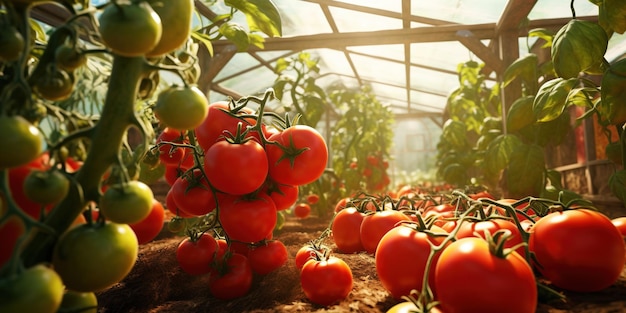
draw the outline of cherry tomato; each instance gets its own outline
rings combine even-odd
[[[360,233],[361,225],[365,216],[364,214],[360,212],[354,207],[350,207],[337,212],[331,224],[332,237],[337,247],[337,249],[343,253],[355,253],[366,250],[363,246]]]
[[[130,271],[134,265],[138,254],[138,245],[136,236],[130,227],[125,224],[118,224],[111,222],[107,222],[103,225],[95,225],[83,224],[70,229],[60,237],[54,249],[52,263],[56,272],[60,275],[66,287],[74,291],[93,292],[102,290],[122,280]]]
[[[165,212],[163,205],[158,200],[154,199],[152,207],[147,217],[140,221],[136,223],[129,224],[136,236],[139,244],[145,244],[155,239],[162,229],[164,224]]]
[[[395,227],[401,222],[410,220],[410,218],[401,212],[394,210],[386,210],[382,211],[378,211],[372,214],[365,215],[361,224],[360,233],[361,241],[366,252],[370,254],[374,254],[381,239],[388,231]]]
[[[312,245],[306,245],[302,247],[296,252],[295,259],[295,263],[297,270],[301,270],[305,263],[310,260],[313,259],[317,259],[317,255],[318,255],[324,252],[321,250],[325,248],[319,247],[321,248],[317,248]]]
[[[43,265],[38,265],[29,268],[18,274],[9,277],[0,281],[0,312],[32,312],[55,313],[60,306],[63,296],[64,287],[61,278],[54,270]]]
[[[214,144],[206,151],[204,161],[204,169],[208,179],[213,187],[225,193],[236,195],[242,195],[250,193],[260,188],[265,181],[268,173],[268,160],[264,149],[259,143],[253,140],[249,140],[243,143],[236,144],[225,141],[220,141]]]
[[[538,263],[537,270],[548,280],[557,287],[578,292],[592,292],[602,290],[614,284],[620,276],[626,260],[626,250],[623,237],[608,217],[599,212],[586,209],[577,209],[551,213],[538,220],[530,230],[529,249],[535,255],[535,259]]]
[[[275,240],[271,240],[262,245],[253,247],[248,251],[247,256],[251,264],[252,271],[260,275],[265,275],[270,273],[283,266],[288,261],[288,252],[286,246],[281,241]]]
[[[178,246],[176,252],[176,258],[182,270],[191,275],[200,275],[208,273],[212,270],[211,265],[217,252],[218,247],[218,243],[210,234],[202,233],[197,239],[193,240],[189,237],[185,238]]]
[[[25,45],[24,38],[20,32],[13,26],[9,24],[4,27],[0,32],[0,62],[9,62],[17,60],[22,53]]]
[[[8,170],[9,182],[9,188],[11,192],[11,196],[17,205],[26,213],[33,218],[37,220],[41,219],[41,213],[42,205],[30,199],[25,193],[24,186],[25,181],[30,172],[35,170],[40,171],[47,170],[49,166],[47,164],[49,158],[47,154],[42,154],[31,162],[25,165],[12,168]],[[47,213],[53,206],[49,205],[44,208]]]
[[[312,302],[320,305],[327,306],[342,300],[346,298],[352,290],[353,284],[353,278],[351,269],[342,259],[332,256],[325,260],[310,260],[305,263],[300,273],[300,278],[301,286],[307,298]]]
[[[238,253],[234,253],[227,259],[221,268],[211,271],[209,281],[209,288],[212,295],[218,299],[227,300],[238,298],[243,296],[249,292],[252,284],[253,272],[249,261],[247,257]]]
[[[173,215],[182,217],[184,218],[193,217],[194,215],[188,213],[179,208],[178,207],[178,206],[174,200],[172,189],[171,189],[167,192],[165,200],[165,206]]]
[[[297,205],[296,205],[294,209],[294,215],[299,218],[305,218],[309,216],[311,211],[311,208],[309,204],[305,203],[301,203]]]
[[[55,53],[55,60],[58,67],[64,70],[69,71],[73,71],[83,65],[87,63],[87,58],[85,54],[84,54],[75,47],[67,44],[64,44],[56,48]]]
[[[312,205],[316,204],[319,200],[319,195],[315,194],[309,194],[308,196],[307,194],[306,201],[311,205]]]
[[[463,222],[457,233],[457,238],[473,237],[477,235],[483,238],[486,238],[486,233],[493,235],[496,231],[504,229],[510,233],[510,236],[504,245],[505,248],[511,248],[522,243],[523,241],[522,235],[516,225],[512,221],[501,219],[490,219],[490,220],[474,222]],[[523,246],[519,246],[516,250],[521,256],[526,256],[526,248]]]
[[[345,197],[341,199],[340,199],[335,206],[334,212],[336,213],[346,208],[347,204],[351,199],[350,197]]]
[[[534,273],[526,260],[514,251],[504,257],[494,255],[490,250],[489,245],[484,239],[476,237],[460,238],[446,247],[442,252],[436,265],[434,291],[443,312],[491,312],[532,313],[536,311],[537,301],[537,290]]]
[[[268,144],[266,148],[269,165],[269,175],[277,182],[292,185],[304,185],[312,182],[318,179],[323,173],[326,167],[328,156],[328,150],[324,139],[319,132],[310,126],[302,125],[296,125],[286,129],[282,132],[271,136],[268,140],[279,144]]]
[[[156,143],[160,146],[158,147],[159,153],[159,160],[167,166],[172,166],[177,167],[182,161],[186,155],[186,151],[184,148],[180,147],[170,144],[163,142],[168,142],[180,144],[184,143],[184,137],[182,132],[173,128],[166,127],[162,131],[157,138]]]
[[[270,197],[261,193],[257,197],[252,199],[244,198],[237,198],[220,203],[219,216],[219,220],[224,231],[231,240],[247,243],[258,242],[268,237],[272,232],[276,224],[277,218],[276,209],[274,204]]]

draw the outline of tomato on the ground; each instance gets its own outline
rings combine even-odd
[[[310,260],[305,263],[300,273],[300,283],[306,297],[312,302],[316,304],[327,306],[342,300],[346,298],[352,290],[353,284],[353,278],[351,269],[342,259],[332,256],[325,260]]]
[[[331,227],[331,232],[333,240],[337,247],[337,249],[343,253],[356,253],[361,251],[365,251],[361,238],[360,230],[365,215],[357,210],[355,207],[349,207],[338,212],[333,219]]]
[[[374,254],[381,239],[386,233],[398,225],[403,221],[408,221],[411,219],[401,212],[396,210],[385,210],[381,211],[378,211],[371,214],[365,215],[361,224],[360,233],[361,241],[366,252],[370,254]]]
[[[306,218],[310,215],[311,209],[310,205],[307,203],[298,203],[294,208],[294,215],[299,218]]]

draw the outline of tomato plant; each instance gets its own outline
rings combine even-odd
[[[536,262],[535,266],[539,273],[557,287],[578,292],[592,292],[604,289],[615,283],[621,274],[626,258],[626,253],[623,236],[612,223],[610,219],[601,213],[587,209],[576,209],[551,213],[539,219],[531,229],[528,243],[529,249],[534,254]]]
[[[353,278],[351,268],[341,259],[330,255],[327,259],[317,260],[310,260],[305,263],[300,273],[300,282],[303,290],[307,298],[312,302],[321,305],[327,306],[344,299],[348,296],[352,289],[353,283]]]

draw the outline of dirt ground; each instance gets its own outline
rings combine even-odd
[[[299,274],[295,266],[293,257],[298,249],[309,241],[318,237],[328,224],[328,219],[312,217],[302,220],[290,217],[281,231],[277,232],[274,237],[280,240],[287,246],[290,256],[287,264],[278,270],[263,277],[255,277],[251,291],[244,297],[229,301],[217,300],[210,295],[206,276],[195,277],[188,275],[180,270],[175,260],[175,248],[183,238],[170,235],[166,229],[158,239],[141,247],[138,260],[134,268],[124,281],[98,294],[99,312],[113,313],[122,312],[173,312],[180,313],[209,312],[254,312],[258,313],[277,312],[384,312],[397,303],[378,282],[373,257],[366,254],[334,254],[345,260],[351,268],[354,278],[353,290],[346,300],[329,307],[320,307],[309,302],[302,291],[299,282]],[[614,286],[600,292],[591,294],[565,293],[567,301],[555,301],[538,304],[537,312],[544,313],[579,312],[626,312],[626,272]]]

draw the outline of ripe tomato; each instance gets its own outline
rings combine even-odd
[[[35,202],[41,204],[56,204],[65,198],[69,191],[70,185],[69,179],[59,170],[48,170],[46,171],[32,171],[26,176],[23,187],[25,196]]]
[[[363,220],[361,225],[360,232],[361,241],[366,252],[370,254],[374,254],[381,239],[387,232],[398,225],[402,221],[407,221],[411,219],[401,212],[394,210],[385,210],[383,211],[378,211],[372,214],[366,215]]]
[[[220,223],[224,231],[231,240],[247,243],[258,242],[268,237],[272,232],[275,226],[277,219],[276,209],[274,204],[270,197],[261,193],[257,197],[252,199],[244,198],[235,198],[229,201],[224,201],[220,204],[219,215],[218,213]]]
[[[171,186],[172,186],[178,177],[182,176],[182,175],[185,171],[180,168],[177,166],[166,166],[165,168],[164,177],[166,182]]]
[[[218,101],[209,105],[208,113],[202,124],[195,128],[195,134],[199,145],[205,150],[209,149],[215,142],[222,140],[224,135],[228,132],[236,135],[238,123],[242,123],[242,131],[246,129],[249,126],[253,126],[256,124],[256,120],[252,118],[235,117],[223,111],[224,110],[229,110],[229,103],[226,101]],[[249,109],[243,108],[238,112],[231,112],[232,114],[239,115],[245,115],[254,113]],[[249,134],[252,138],[260,136],[255,132]]]
[[[211,271],[211,266],[218,249],[218,243],[210,234],[203,233],[194,239],[187,237],[181,241],[176,250],[176,258],[182,270],[191,275],[200,275],[208,273]]]
[[[159,160],[167,166],[178,166],[182,161],[186,155],[186,151],[181,147],[176,146],[171,144],[163,143],[165,142],[178,143],[184,143],[184,137],[182,132],[173,128],[166,127],[162,131],[157,138],[156,143],[159,144],[158,151],[159,149]]]
[[[64,287],[61,278],[54,270],[42,265],[38,265],[29,268],[18,274],[9,277],[4,280],[0,281],[0,312],[32,312],[55,313],[60,306],[63,296]]]
[[[102,39],[107,47],[117,54],[128,57],[142,56],[149,52],[157,46],[162,35],[162,26],[160,17],[147,2],[140,2],[136,3],[122,3],[107,6],[99,17],[99,31]]]
[[[227,300],[234,299],[243,296],[248,293],[252,284],[253,273],[250,262],[246,256],[234,252],[222,265],[223,266],[218,265],[218,268],[210,272],[209,287],[211,294],[218,299]]]
[[[92,225],[86,224],[75,226],[64,233],[59,239],[54,249],[52,263],[55,270],[61,277],[66,287],[74,291],[93,292],[102,290],[122,280],[130,271],[134,265],[137,258],[138,250],[137,238],[131,228],[125,224],[117,224],[110,221],[102,225]]]
[[[337,249],[343,253],[356,253],[365,250],[363,246],[360,233],[361,225],[365,216],[364,214],[360,212],[354,207],[350,207],[337,212],[331,224],[332,237],[337,247]]]
[[[490,250],[489,245],[484,239],[475,237],[466,237],[452,243],[443,250],[436,265],[434,290],[443,312],[493,312],[530,313],[535,312],[537,304],[537,290],[534,273],[528,263],[517,252],[512,252],[503,258],[495,255]]]
[[[265,193],[269,195],[272,199],[276,205],[277,211],[281,211],[289,209],[293,205],[297,202],[299,191],[297,186],[288,185],[280,184],[276,184],[272,183],[265,189]]]
[[[264,149],[259,143],[253,140],[249,140],[243,143],[236,144],[225,141],[220,141],[214,144],[206,151],[204,161],[204,169],[208,179],[213,187],[223,192],[234,195],[242,195],[250,193],[260,188],[265,181],[268,173],[268,160]]]
[[[11,153],[0,153],[0,169],[11,168],[27,164],[36,160],[38,156],[42,154],[45,142],[44,137],[37,127],[33,125],[21,116],[12,116],[0,115],[0,131],[4,134],[12,134],[9,136],[0,136],[0,146],[5,147],[10,147]]]
[[[147,217],[140,221],[136,223],[129,224],[136,236],[139,244],[145,244],[153,240],[159,234],[162,229],[164,224],[165,212],[163,205],[158,200],[154,199],[152,207]]]
[[[344,261],[331,255],[327,260],[310,260],[305,263],[300,273],[300,278],[301,286],[307,298],[312,302],[320,305],[327,306],[344,299],[348,296],[351,291],[353,284],[353,278],[351,269]]]
[[[70,312],[93,313],[97,313],[97,298],[94,292],[78,292],[70,290],[66,290],[63,296],[61,304],[58,312]]]
[[[626,217],[616,217],[618,218],[613,218],[611,221],[612,223],[618,230],[622,235],[622,236],[626,237]]]
[[[172,189],[171,189],[167,192],[165,200],[165,206],[173,215],[182,217],[184,218],[193,217],[193,215],[186,212],[179,208],[174,200]]]
[[[148,216],[153,206],[154,196],[151,188],[143,182],[137,181],[130,181],[125,183],[116,184],[109,186],[100,199],[99,204],[99,209],[106,219],[116,223],[124,224],[135,223],[139,222]]]
[[[310,215],[311,209],[310,205],[306,203],[301,203],[297,205],[296,205],[294,209],[294,215],[299,218],[306,218]]]
[[[172,196],[174,201],[179,209],[193,216],[199,216],[207,214],[213,211],[216,207],[216,200],[213,192],[207,182],[202,176],[202,172],[196,169],[193,173],[193,178],[186,175],[179,177],[171,187]]]
[[[323,254],[323,250],[328,248],[324,247],[317,247],[311,244],[307,244],[299,249],[296,253],[295,258],[295,264],[297,269],[300,271],[306,262],[312,259],[317,259],[317,256]]]
[[[7,219],[4,223],[0,225],[0,238],[2,238],[2,245],[0,245],[0,268],[7,262],[8,262],[13,254],[15,247],[20,236],[24,233],[25,229],[24,225],[21,219],[17,216],[12,216]],[[3,217],[4,213],[1,213],[0,217]]]
[[[551,213],[538,220],[530,230],[529,245],[529,250],[535,254],[535,260],[540,264],[536,268],[548,280],[557,287],[578,292],[592,292],[602,290],[614,284],[621,274],[626,258],[626,251],[623,237],[608,217],[599,212],[586,209],[577,209]]]
[[[190,35],[194,10],[194,0],[149,0],[150,5],[159,16],[162,24],[162,35],[157,45],[145,55],[152,57],[163,55],[175,50],[187,41]]]
[[[521,234],[516,224],[508,220],[500,219],[491,219],[486,221],[470,222],[464,221],[457,232],[457,238],[473,237],[477,235],[482,238],[486,238],[486,234],[487,232],[492,235],[497,231],[503,229],[509,231],[510,235],[509,239],[505,242],[504,247],[507,248],[511,248],[522,243],[523,239]],[[515,250],[522,256],[526,256],[526,250],[524,246],[520,246]]]
[[[421,292],[426,269],[429,274],[429,284],[432,288],[434,284],[434,270],[441,251],[436,253],[428,269],[425,268],[431,251],[431,244],[438,245],[443,242],[444,237],[434,237],[424,232],[418,231],[407,225],[403,226],[401,225],[390,230],[382,237],[376,251],[375,258],[376,270],[380,281],[383,286],[394,298],[398,300],[405,296],[409,296],[414,289]],[[434,225],[432,231],[436,233],[445,233],[445,231]]]
[[[208,101],[204,93],[195,86],[178,86],[174,85],[164,90],[158,96],[153,110],[155,115],[164,126],[179,130],[186,130],[193,129],[200,125],[205,119],[208,113]]]
[[[248,251],[247,256],[251,264],[252,271],[260,275],[266,275],[283,266],[288,261],[288,252],[286,246],[281,241],[275,240],[266,242],[264,245],[253,247]]]
[[[282,132],[271,136],[268,140],[278,144],[268,144],[266,148],[269,165],[269,175],[277,182],[292,185],[304,185],[312,182],[318,179],[323,173],[326,167],[328,156],[328,151],[324,139],[319,132],[310,126],[302,125],[296,125],[286,129]]]
[[[309,194],[308,196],[307,194],[306,200],[310,205],[314,205],[315,204],[319,201],[319,196],[316,194]]]
[[[24,189],[24,182],[31,171],[38,170],[40,171],[49,169],[47,163],[49,160],[48,154],[42,154],[31,162],[25,165],[12,168],[8,170],[9,184],[9,188],[11,192],[11,196],[15,202],[23,211],[36,220],[40,219],[42,205],[32,200],[26,196]],[[47,212],[53,207],[47,206],[45,208]]]
[[[334,212],[336,213],[342,210],[346,207],[348,203],[351,199],[350,197],[347,197],[340,199],[335,206]]]

